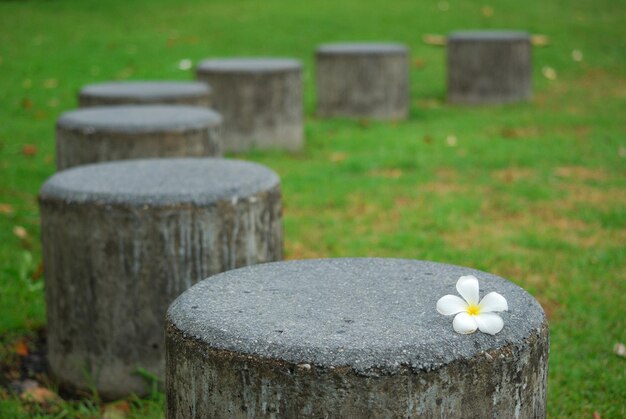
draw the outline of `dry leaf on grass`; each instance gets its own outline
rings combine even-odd
[[[429,45],[440,46],[444,46],[447,44],[447,40],[445,36],[432,34],[427,34],[422,37],[423,42]]]
[[[22,147],[22,154],[26,156],[32,156],[36,155],[38,150],[36,145],[31,144],[27,144]]]
[[[43,261],[41,261],[38,265],[35,271],[32,273],[31,278],[34,281],[36,281],[40,279],[43,274],[44,268]]]
[[[128,402],[124,400],[120,401],[109,403],[104,406],[102,413],[102,419],[125,419],[130,412],[130,406]]]
[[[618,356],[625,358],[626,358],[626,347],[623,342],[619,342],[615,344],[613,348],[613,352]]]
[[[49,89],[56,88],[58,85],[58,80],[53,78],[48,79],[44,80],[43,85],[43,87]]]
[[[13,214],[14,210],[12,206],[9,204],[0,203],[0,214],[10,215]]]
[[[14,348],[15,353],[20,356],[23,357],[27,356],[29,353],[28,344],[27,346],[26,342],[22,339],[15,343]]]
[[[346,153],[342,152],[334,152],[329,156],[330,161],[337,163],[341,162],[347,159],[348,155]]]
[[[539,34],[537,35],[532,35],[531,37],[531,41],[532,45],[536,46],[540,46],[540,47],[549,45],[550,41],[548,36]]]
[[[544,66],[542,69],[542,73],[545,78],[552,81],[552,80],[556,80],[557,76],[556,70],[551,67],[547,66]]]
[[[20,396],[21,399],[28,402],[36,403],[42,405],[48,405],[55,404],[60,401],[60,397],[55,393],[47,388],[36,385],[38,386],[28,387]]]
[[[579,62],[583,60],[583,54],[580,50],[576,49],[574,50],[573,50],[571,55],[573,60],[574,61]]]
[[[24,240],[25,239],[27,239],[28,235],[28,234],[25,228],[21,226],[17,225],[13,227],[13,234],[17,237]]]

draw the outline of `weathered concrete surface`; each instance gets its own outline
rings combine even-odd
[[[79,91],[78,99],[80,107],[87,107],[117,105],[148,104],[161,104],[184,105],[204,107],[210,107],[211,88],[205,83],[186,81],[121,81],[97,83],[85,86]]]
[[[65,112],[57,121],[56,132],[57,169],[62,170],[75,166],[103,161],[163,157],[218,157],[222,155],[221,125],[222,117],[214,111],[197,107],[177,105],[129,105],[125,106],[111,106],[88,108]]]
[[[224,58],[206,60],[200,63],[197,69],[197,79],[207,83],[213,88],[213,107],[224,116],[223,142],[225,151],[241,152],[253,149],[275,149],[298,150],[302,148],[304,142],[303,125],[302,66],[298,60],[280,58]]]
[[[200,282],[176,299],[167,312],[167,418],[216,417],[240,418],[347,417],[450,417],[457,418],[516,417],[545,417],[548,332],[545,316],[539,304],[521,288],[497,276],[467,268],[429,262],[395,259],[329,259],[272,263],[230,271]],[[480,279],[481,296],[495,290],[507,298],[510,311],[502,313],[505,324],[503,331],[494,336],[484,334],[460,335],[453,331],[452,318],[436,313],[436,302],[443,295],[456,294],[455,285],[460,275],[474,274]]]
[[[48,326],[48,360],[51,373],[63,387],[90,391],[93,384],[103,398],[112,399],[133,393],[145,394],[149,387],[135,372],[139,366],[160,377],[164,377],[164,320],[167,307],[178,295],[199,280],[228,269],[282,259],[281,196],[279,178],[274,172],[260,165],[235,160],[186,158],[139,160],[82,166],[57,173],[43,185],[40,196]]]
[[[390,43],[338,43],[322,45],[316,49],[316,68],[317,114],[323,117],[359,117],[381,119],[402,119],[407,117],[409,106],[409,65],[408,48],[402,44]]]
[[[529,99],[532,93],[531,79],[532,75],[531,48],[530,35],[524,32],[506,31],[466,31],[451,33],[448,38],[447,47],[447,67],[448,101],[453,103],[466,104],[491,104],[521,101]]]

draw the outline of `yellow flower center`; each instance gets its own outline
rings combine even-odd
[[[470,304],[468,308],[467,309],[467,313],[470,315],[474,316],[479,314],[480,312],[480,308],[478,305]]]

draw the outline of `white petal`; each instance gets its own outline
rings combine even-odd
[[[456,286],[457,290],[462,297],[470,304],[478,304],[479,300],[479,288],[478,279],[472,275],[466,276],[461,276],[457,282]]]
[[[453,327],[456,332],[462,334],[469,334],[475,332],[477,328],[477,324],[475,320],[475,316],[472,316],[464,312],[461,312],[454,317],[453,323]]]
[[[459,313],[467,310],[468,304],[464,300],[457,296],[453,295],[446,295],[438,300],[436,308],[438,312],[444,315],[451,315]]]
[[[504,323],[501,317],[494,313],[482,313],[474,317],[480,331],[489,334],[494,335],[502,330]]]
[[[508,309],[508,305],[506,300],[503,296],[496,292],[491,292],[486,295],[482,299],[479,304],[481,314],[482,313],[492,312],[507,311]]]

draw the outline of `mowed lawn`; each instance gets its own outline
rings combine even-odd
[[[374,256],[425,259],[473,267],[506,277],[530,291],[544,307],[550,321],[551,345],[548,391],[549,417],[626,417],[626,359],[614,353],[614,345],[626,339],[626,2],[613,0],[538,1],[495,0],[473,1],[360,0],[303,2],[286,0],[134,1],[0,1],[0,385],[0,417],[99,417],[100,413],[115,411],[129,417],[158,417],[163,411],[163,394],[156,392],[146,400],[130,398],[112,406],[101,404],[96,394],[80,400],[37,403],[22,401],[7,388],[19,374],[20,355],[37,350],[35,336],[46,326],[37,193],[45,179],[54,173],[54,124],[60,113],[76,107],[76,91],[86,83],[116,79],[194,79],[194,71],[184,64],[210,57],[254,55],[296,57],[304,62],[306,146],[301,153],[255,152],[237,156],[270,166],[282,177],[286,257],[291,259],[319,257]],[[327,120],[315,118],[314,48],[322,42],[357,40],[399,41],[408,45],[411,52],[411,111],[407,121]],[[529,103],[489,107],[452,107],[445,102],[445,47],[423,41],[426,34],[443,35],[457,28],[518,28],[540,36],[533,50],[534,97]],[[39,375],[40,384],[55,390],[45,376]]]

